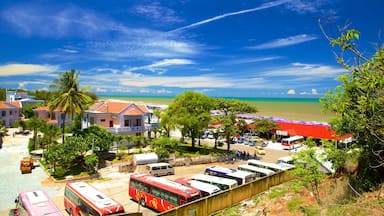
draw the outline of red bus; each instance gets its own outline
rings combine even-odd
[[[45,191],[41,190],[35,190],[33,191],[21,192],[18,196],[15,201],[16,205],[16,208],[11,210],[9,215],[20,216],[39,216],[43,215],[58,216],[65,216],[60,210],[54,203],[50,198]]]
[[[151,175],[147,174],[132,174],[130,178],[129,187],[129,196],[133,199],[138,202],[143,206],[146,206],[155,210],[159,212],[162,212],[195,200],[199,199],[201,196],[200,192],[197,189],[182,185],[182,184],[160,177],[155,177]]]
[[[88,215],[96,215],[100,216],[109,215],[116,215],[124,213],[124,208],[121,204],[110,198],[92,186],[87,183],[80,181],[75,182],[68,182],[65,187],[64,194],[64,205],[66,210],[69,214],[73,216]]]

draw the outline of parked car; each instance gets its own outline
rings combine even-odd
[[[256,146],[255,149],[256,156],[257,155],[265,155],[266,153],[266,152],[264,148],[260,146]]]
[[[253,136],[249,139],[255,141],[258,143],[262,143],[265,141],[263,139],[257,136]]]

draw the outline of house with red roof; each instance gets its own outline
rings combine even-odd
[[[140,136],[151,128],[150,121],[151,113],[148,109],[145,104],[138,104],[131,102],[127,101],[115,100],[100,100],[93,105],[87,110],[84,112],[82,120],[82,129],[87,128],[93,125],[98,125],[103,127],[115,134],[127,134],[131,135]]]
[[[1,121],[3,126],[6,127],[12,127],[13,123],[19,120],[21,116],[22,112],[21,113],[22,106],[21,102],[17,101],[10,102],[0,101],[0,121]]]
[[[64,114],[60,108],[58,108],[54,110],[50,110],[50,107],[48,106],[41,106],[34,109],[33,110],[35,116],[39,118],[43,119],[49,124],[54,124],[60,127],[62,126]],[[72,124],[72,117],[68,115],[66,115],[66,119],[65,122],[66,126],[71,126]]]

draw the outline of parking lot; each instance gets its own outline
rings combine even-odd
[[[56,183],[51,180],[41,167],[35,168],[31,174],[21,175],[18,167],[20,159],[27,154],[27,144],[29,136],[17,135],[15,137],[7,136],[5,144],[0,151],[0,158],[2,166],[1,172],[2,180],[0,186],[1,194],[0,211],[0,215],[7,215],[9,209],[14,207],[14,197],[21,191],[35,189],[39,188],[47,191],[62,211],[65,212],[63,204],[63,196],[65,183]],[[110,197],[123,204],[127,212],[134,212],[139,210],[146,215],[156,215],[157,213],[147,208],[140,207],[136,202],[132,201],[128,195],[128,185],[130,173],[122,173],[118,172],[118,166],[111,166],[99,170],[102,178],[99,180],[92,180],[90,183]],[[259,155],[260,160],[274,163],[279,158],[290,154],[290,152],[282,149],[281,143],[270,143],[265,147],[266,155]],[[199,173],[203,173],[205,168],[214,164],[202,164],[187,166],[175,167],[175,175],[167,176],[167,178],[173,180],[179,177],[190,177],[195,174]],[[231,149],[249,153],[250,155],[254,154],[255,147],[243,144],[231,144]],[[240,164],[246,163],[246,160],[237,160],[233,163],[226,162],[214,163],[225,167],[235,168]],[[213,139],[207,139],[203,141],[213,144]],[[226,146],[221,147],[226,149]]]

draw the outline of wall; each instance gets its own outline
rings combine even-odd
[[[236,204],[237,204],[246,199],[249,199],[254,196],[269,189],[269,188],[287,181],[294,178],[286,172],[280,172],[273,175],[262,178],[244,185],[242,185],[231,190],[225,191],[212,196],[206,197],[196,201],[168,211],[158,214],[164,216],[203,216],[210,215],[223,209],[231,207]]]

